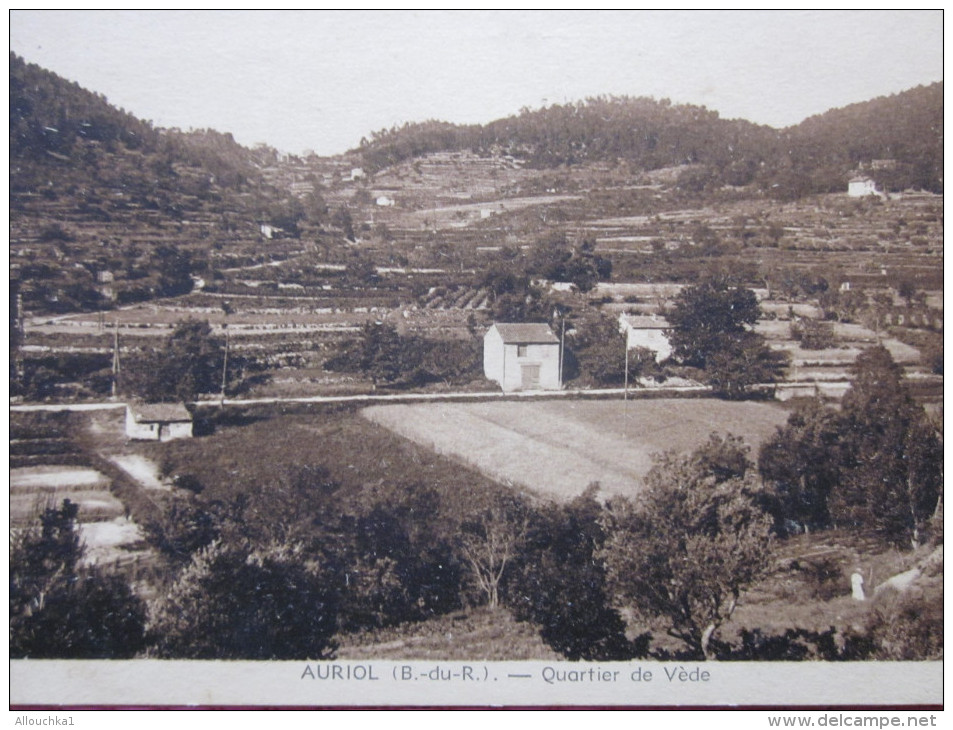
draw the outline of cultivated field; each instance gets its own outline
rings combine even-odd
[[[116,494],[112,478],[92,465],[92,455],[79,445],[81,432],[88,430],[103,433],[103,423],[109,422],[112,427],[110,438],[114,440],[122,433],[122,415],[113,410],[109,416],[61,412],[17,412],[11,414],[11,448],[16,450],[9,474],[9,502],[11,527],[18,529],[36,526],[44,509],[60,507],[66,498],[78,506],[77,525],[81,541],[86,550],[83,560],[88,564],[131,564],[150,557],[143,547],[143,537],[139,525],[130,519],[127,507]],[[135,454],[125,458],[136,460]]]
[[[635,496],[652,464],[652,455],[669,450],[688,452],[705,442],[711,433],[739,435],[751,448],[753,459],[761,443],[787,420],[787,411],[775,405],[755,403],[733,403],[710,399],[660,399],[654,400],[610,401],[461,403],[371,406],[362,412],[367,418],[440,453],[462,460],[497,480],[520,485],[546,496],[566,500],[581,494],[590,483],[599,482],[602,496],[617,495]]]

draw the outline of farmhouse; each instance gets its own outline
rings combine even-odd
[[[487,378],[498,383],[504,392],[524,390],[557,390],[561,388],[560,375],[560,343],[547,324],[525,324],[495,323],[484,336],[484,372]]]
[[[183,404],[152,404],[130,403],[126,409],[126,434],[128,438],[136,440],[168,441],[175,439],[193,437],[192,416]]]
[[[620,330],[626,337],[626,343],[629,350],[641,347],[652,351],[655,355],[655,359],[660,362],[670,357],[672,353],[672,348],[666,330],[671,327],[666,319],[653,315],[632,315],[620,314],[619,319]]]
[[[864,176],[858,176],[850,179],[848,185],[848,193],[849,197],[864,197],[870,195],[879,195],[876,187],[876,183],[871,178]]]

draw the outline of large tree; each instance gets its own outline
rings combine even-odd
[[[618,322],[612,317],[598,313],[594,316],[587,316],[575,323],[568,345],[582,374],[600,385],[620,384],[625,381],[627,363],[629,382],[634,385],[640,376],[652,370],[655,364],[654,353],[641,347],[627,353],[626,337],[620,330]]]
[[[394,326],[384,322],[375,321],[366,323],[363,329],[359,347],[359,364],[361,371],[370,377],[375,388],[382,383],[390,383],[397,380],[408,371],[411,364],[407,359],[411,354]]]
[[[669,333],[674,357],[685,365],[705,370],[708,381],[716,392],[727,397],[744,397],[753,385],[776,382],[783,371],[786,360],[785,356],[768,348],[763,337],[752,330],[760,314],[760,307],[753,291],[738,285],[727,276],[714,276],[706,281],[681,291],[667,317],[672,326]]]
[[[602,506],[596,499],[594,484],[585,494],[565,505],[550,504],[541,506],[532,513],[525,542],[506,586],[506,602],[518,619],[531,621],[540,627],[540,635],[547,644],[571,660],[594,660],[605,661],[629,659],[638,653],[638,648],[628,641],[625,634],[625,622],[613,606],[607,588],[605,567],[596,555],[605,543],[606,535]]]
[[[209,322],[190,318],[178,324],[164,343],[143,365],[147,372],[140,374],[139,394],[149,401],[192,401],[200,394],[217,392],[221,389],[224,357],[224,344],[220,338],[213,336]]]
[[[758,465],[762,478],[776,493],[777,505],[776,516],[782,530],[790,528],[808,530],[828,527],[831,521],[828,503],[831,493],[839,482],[842,451],[840,421],[837,411],[814,399],[794,410],[783,427],[779,427],[773,437],[763,444],[759,453]]]
[[[745,588],[762,574],[767,564],[771,520],[758,505],[760,487],[748,465],[746,450],[738,439],[712,437],[710,442],[689,456],[668,453],[657,458],[637,503],[620,500],[611,502],[609,536],[602,554],[616,598],[646,620],[664,620],[669,634],[683,642],[695,658],[713,658],[711,641],[718,628],[731,617]]]
[[[744,333],[757,322],[761,310],[753,291],[736,285],[723,277],[714,277],[702,283],[683,289],[676,298],[673,308],[666,315],[672,327],[670,337],[674,355],[684,364],[705,369],[712,357],[723,350],[727,342]]]
[[[875,529],[891,541],[916,547],[925,540],[925,526],[935,511],[942,492],[943,474],[942,442],[921,406],[915,402],[904,383],[902,370],[883,346],[875,346],[861,354],[855,362],[853,384],[842,400],[843,460],[842,477],[832,496],[831,514],[835,522]]]

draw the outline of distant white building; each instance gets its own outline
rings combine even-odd
[[[350,172],[350,178],[352,181],[365,179],[366,176],[363,168],[352,168]]]
[[[126,409],[126,434],[128,438],[136,440],[166,441],[182,438],[191,438],[193,434],[193,421],[192,416],[182,403],[174,404],[165,403],[153,404],[129,403]]]
[[[495,323],[484,336],[484,372],[487,378],[498,383],[504,392],[538,390],[557,390],[561,388],[559,364],[560,343],[547,324],[527,324]]]
[[[880,195],[876,188],[876,184],[874,180],[865,176],[858,176],[850,179],[848,186],[848,193],[849,197],[864,197],[870,195]]]
[[[260,224],[260,233],[262,237],[267,240],[270,240],[282,233],[284,229],[267,224]]]
[[[661,362],[670,357],[672,353],[672,347],[666,332],[671,326],[665,318],[654,315],[634,315],[620,314],[619,319],[620,330],[626,337],[626,343],[629,350],[641,347],[652,351],[655,355],[656,361]]]
[[[388,207],[393,206],[397,203],[394,199],[384,195],[377,197],[375,202],[377,206]]]

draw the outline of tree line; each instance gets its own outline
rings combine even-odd
[[[830,111],[781,130],[737,120],[725,120],[704,106],[680,105],[644,97],[599,97],[531,110],[484,125],[456,125],[434,121],[408,124],[374,133],[358,147],[368,170],[380,169],[417,156],[440,151],[471,150],[480,155],[500,151],[527,161],[532,166],[545,168],[622,159],[640,170],[692,164],[678,186],[697,192],[723,185],[740,186],[753,184],[770,195],[793,200],[807,194],[844,191],[848,174],[875,159],[894,161],[890,167],[870,171],[885,190],[919,188],[942,193],[942,82]]]

